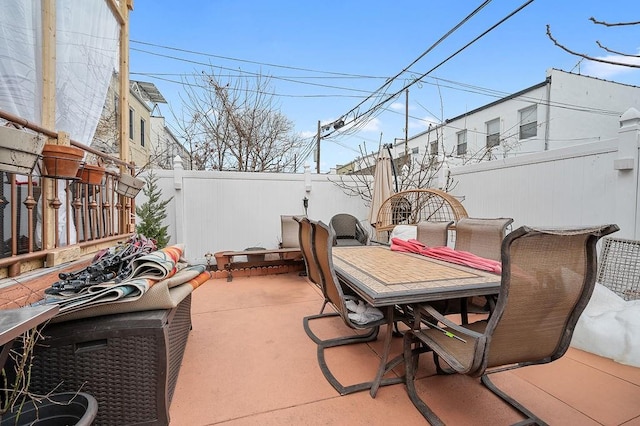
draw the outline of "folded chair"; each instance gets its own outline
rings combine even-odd
[[[380,319],[361,324],[355,322],[350,319],[347,304],[347,300],[357,301],[354,296],[345,295],[343,288],[339,282],[334,270],[332,258],[332,234],[329,227],[321,222],[310,221],[313,235],[313,250],[320,274],[321,280],[321,286],[328,300],[328,305],[334,310],[326,313],[321,312],[317,315],[308,316],[303,319],[303,325],[306,333],[317,345],[317,356],[319,365],[324,376],[335,389],[342,395],[370,389],[373,385],[373,381],[344,386],[332,373],[326,362],[324,353],[327,348],[359,343],[364,343],[377,340],[380,325],[390,324],[385,315]],[[321,339],[310,329],[310,321],[332,317],[340,317],[346,326],[354,330],[366,330],[364,334],[355,334],[351,332],[347,335],[329,339]],[[379,386],[401,383],[405,381],[403,377],[383,378]],[[399,365],[402,360],[401,356],[387,364],[387,370]]]
[[[514,399],[494,385],[489,378],[490,374],[520,367],[551,362],[563,356],[568,349],[577,320],[588,302],[594,288],[597,268],[596,245],[599,238],[619,230],[615,224],[600,227],[565,230],[539,230],[527,227],[521,227],[507,236],[502,245],[502,278],[500,291],[495,309],[489,319],[462,326],[454,324],[429,305],[423,305],[418,311],[436,319],[442,326],[406,331],[404,339],[404,346],[407,392],[414,405],[433,426],[444,424],[417,392],[414,384],[419,347],[433,351],[434,361],[440,359],[448,364],[454,372],[481,378],[481,383],[525,416],[530,423],[546,424]]]
[[[352,215],[344,213],[333,215],[330,221],[330,226],[334,233],[334,245],[343,246],[365,245],[368,243],[369,235],[357,218]]]

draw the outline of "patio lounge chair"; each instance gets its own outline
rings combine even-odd
[[[357,218],[352,215],[344,213],[333,215],[330,221],[330,226],[334,233],[334,245],[344,246],[363,245],[367,245],[369,237],[369,233],[364,228]]]
[[[563,356],[568,349],[576,322],[587,304],[595,285],[597,265],[596,244],[599,238],[618,230],[616,224],[592,228],[560,230],[538,230],[523,226],[507,236],[502,245],[502,283],[495,310],[488,319],[464,326],[454,324],[429,305],[423,305],[418,312],[435,318],[442,326],[406,331],[404,339],[404,346],[407,392],[414,405],[432,425],[444,424],[418,394],[414,382],[419,349],[431,350],[436,361],[440,359],[446,362],[454,372],[481,378],[481,382],[489,389],[531,420],[541,425],[547,424],[493,384],[489,378],[489,374],[510,369],[551,362]]]
[[[280,215],[281,223],[281,241],[279,245],[280,248],[299,248],[298,229],[298,225],[295,220],[293,215]]]
[[[360,343],[364,343],[376,340],[378,335],[380,325],[388,324],[387,317],[360,324],[350,319],[346,301],[358,302],[354,296],[346,295],[334,271],[332,257],[332,235],[329,227],[321,222],[310,221],[313,231],[313,249],[320,273],[323,292],[328,299],[328,303],[333,311],[305,317],[302,322],[306,333],[317,345],[317,356],[319,365],[324,376],[335,389],[342,395],[370,389],[373,383],[371,381],[345,386],[333,375],[326,362],[324,353],[326,349],[339,346]],[[322,340],[312,331],[309,323],[314,320],[336,317],[340,316],[345,325],[354,330],[367,330],[362,334],[355,334],[351,332],[344,336]],[[380,386],[401,383],[405,380],[401,377],[384,378]],[[401,363],[403,357],[398,357],[388,363],[388,370]]]

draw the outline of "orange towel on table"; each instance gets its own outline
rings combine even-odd
[[[456,250],[446,246],[438,247],[428,247],[416,239],[403,240],[393,237],[391,246],[391,250],[396,251],[414,253],[429,257],[486,271],[501,274],[501,262],[481,257],[469,252]]]

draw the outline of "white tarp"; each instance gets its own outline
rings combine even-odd
[[[118,63],[119,43],[119,25],[108,6],[105,0],[92,1],[80,0],[56,0],[56,129],[68,132],[73,140],[89,145],[91,141],[101,113],[111,76]],[[41,1],[3,0],[0,16],[0,109],[35,123],[41,123],[42,97],[42,30]]]
[[[640,300],[626,301],[604,286],[596,283],[593,294],[587,306],[583,312],[575,328],[571,344],[573,347],[608,358],[620,363],[640,367]]]
[[[55,0],[56,10],[56,108],[55,129],[49,130],[67,132],[74,141],[90,145],[101,114],[111,77],[118,64],[119,46],[119,25],[105,0]],[[41,124],[42,106],[42,15],[40,1],[2,0],[2,11],[0,15],[0,109],[34,123]],[[66,193],[63,185],[59,185],[58,197],[63,203],[60,210],[60,245],[66,245]],[[73,240],[68,243],[75,243],[75,230],[71,229]],[[42,221],[38,218],[38,227]]]

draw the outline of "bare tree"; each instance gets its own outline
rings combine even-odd
[[[301,137],[294,132],[294,123],[279,112],[269,89],[269,79],[262,76],[230,79],[222,82],[218,75],[203,73],[192,75],[182,83],[186,93],[182,97],[182,111],[179,115],[172,111],[180,133],[189,148],[194,169],[269,172],[296,171],[296,156],[303,144]]]
[[[640,63],[635,63],[617,60],[612,60],[595,57],[587,54],[575,51],[563,45],[552,35],[550,25],[546,25],[546,31],[547,35],[552,42],[558,47],[567,52],[573,55],[581,57],[588,60],[607,64],[636,68],[640,68]],[[609,27],[631,26],[640,25],[640,22],[630,22],[610,23],[598,20],[593,17],[589,18],[594,24]],[[598,47],[609,53],[617,55],[623,58],[640,58],[640,55],[620,52],[609,48],[604,45],[599,41],[595,41]]]

